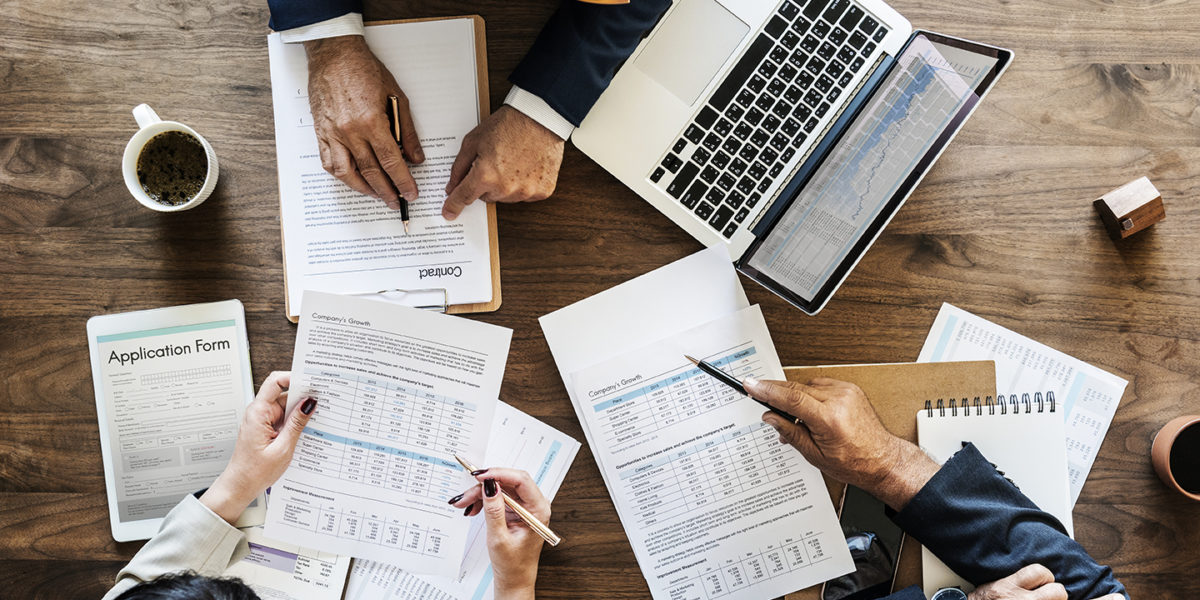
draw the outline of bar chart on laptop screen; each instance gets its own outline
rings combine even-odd
[[[974,91],[975,85],[986,75],[995,59],[931,43],[919,35],[898,59],[898,64],[847,132],[748,262],[751,267],[783,284],[806,300],[812,299],[887,204],[901,184]]]

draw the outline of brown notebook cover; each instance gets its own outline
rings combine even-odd
[[[827,377],[853,382],[861,387],[874,406],[883,424],[891,433],[916,443],[916,415],[927,400],[935,402],[939,399],[986,397],[995,394],[996,379],[994,361],[970,361],[965,362],[917,363],[797,367],[785,367],[786,379],[803,383],[818,377]],[[906,538],[902,547],[894,591],[912,585],[922,585],[920,545]],[[822,586],[818,585],[787,595],[787,600],[819,600]],[[835,506],[839,507],[845,487],[844,483],[824,477]]]

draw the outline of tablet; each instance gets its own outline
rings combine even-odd
[[[89,345],[112,536],[118,541],[146,540],[157,532],[163,518],[185,495],[207,488],[226,465],[232,455],[244,408],[254,397],[243,306],[238,300],[217,302],[92,317],[87,324]],[[265,510],[260,496],[243,515],[237,526],[262,523]]]

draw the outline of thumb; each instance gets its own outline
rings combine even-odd
[[[289,450],[294,448],[300,435],[309,421],[317,405],[317,400],[313,398],[306,398],[294,406],[285,424],[279,432],[275,442],[284,444]]]
[[[488,536],[493,542],[506,539],[510,534],[508,530],[506,514],[506,506],[501,494],[499,482],[494,479],[490,478],[483,481],[483,510]]]
[[[468,134],[463,140],[458,153],[452,165],[449,179],[445,189],[445,194],[450,194],[459,184],[469,171],[476,157],[476,147],[475,136]]]

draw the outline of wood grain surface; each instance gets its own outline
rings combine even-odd
[[[1200,507],[1158,483],[1148,459],[1152,435],[1174,415],[1200,413],[1200,209],[1200,0],[894,0],[914,25],[1013,48],[1017,57],[1012,67],[825,310],[810,318],[748,281],[750,300],[761,304],[785,365],[913,361],[941,302],[948,301],[1131,380],[1074,514],[1077,538],[1100,562],[1111,565],[1135,598],[1190,599],[1200,597]],[[84,325],[91,315],[232,298],[246,306],[255,379],[289,366],[296,328],[284,319],[275,158],[266,41],[268,13],[264,2],[156,0],[0,0],[0,589],[4,598],[98,598],[140,544],[118,544],[110,537]],[[475,318],[515,329],[501,398],[583,440],[536,318],[699,249],[699,245],[580,153],[568,146],[556,194],[545,202],[499,207],[504,304],[500,311]],[[554,526],[566,541],[543,555],[538,590],[546,598],[645,598],[649,594],[590,452],[583,449],[554,504]],[[141,101],[203,133],[221,158],[221,180],[205,205],[185,214],[156,214],[139,207],[123,187],[119,156],[136,127],[129,110]],[[509,89],[506,76],[526,51],[556,2],[367,2],[369,20],[478,13],[486,19],[492,107],[498,106]],[[1143,174],[1161,190],[1168,219],[1128,240],[1112,243],[1091,206],[1092,199]]]

